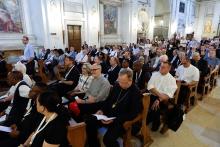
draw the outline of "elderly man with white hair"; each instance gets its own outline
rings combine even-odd
[[[22,73],[23,75],[23,81],[25,81],[28,85],[28,86],[32,87],[33,83],[30,77],[28,77],[30,76],[26,74],[26,66],[20,62],[18,62],[14,65],[14,69],[12,70],[17,71],[18,71]]]
[[[201,58],[199,53],[197,52],[196,51],[193,55],[193,59],[191,60],[191,64],[199,69],[200,73],[200,77],[204,77],[209,74],[210,70],[208,66],[208,62],[202,58]]]
[[[161,63],[169,61],[168,60],[168,56],[166,55],[162,55],[159,57],[159,61],[157,65],[154,70],[156,71],[160,71],[159,70]]]

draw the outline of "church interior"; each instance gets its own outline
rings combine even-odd
[[[220,147],[220,0],[0,0],[0,147],[133,147]]]

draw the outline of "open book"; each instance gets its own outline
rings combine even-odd
[[[102,120],[107,121],[115,119],[117,117],[108,117],[104,115],[92,114],[97,117],[97,120]]]

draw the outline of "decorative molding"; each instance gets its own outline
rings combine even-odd
[[[151,7],[151,0],[138,0],[138,3],[143,5],[147,5],[147,6]]]
[[[121,7],[122,5],[122,0],[100,0],[100,3],[106,5],[118,6]]]
[[[63,11],[66,12],[82,13],[83,13],[83,7],[82,3],[80,3],[72,2],[68,0],[64,0],[63,3]]]

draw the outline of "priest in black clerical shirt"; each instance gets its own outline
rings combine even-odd
[[[117,141],[117,138],[121,137],[125,132],[123,127],[123,123],[130,120],[134,119],[142,110],[142,99],[141,94],[139,90],[132,82],[133,73],[131,69],[121,69],[120,73],[119,71],[118,84],[114,85],[112,90],[109,96],[105,102],[104,101],[103,107],[96,113],[98,114],[105,115],[108,117],[116,117],[116,119],[107,121],[98,121],[95,116],[90,116],[86,118],[86,122],[87,126],[86,125],[87,136],[89,147],[100,147],[100,144],[97,138],[97,129],[103,126],[107,127],[107,131],[105,135],[104,136],[103,141],[106,147],[119,147],[119,145]]]

